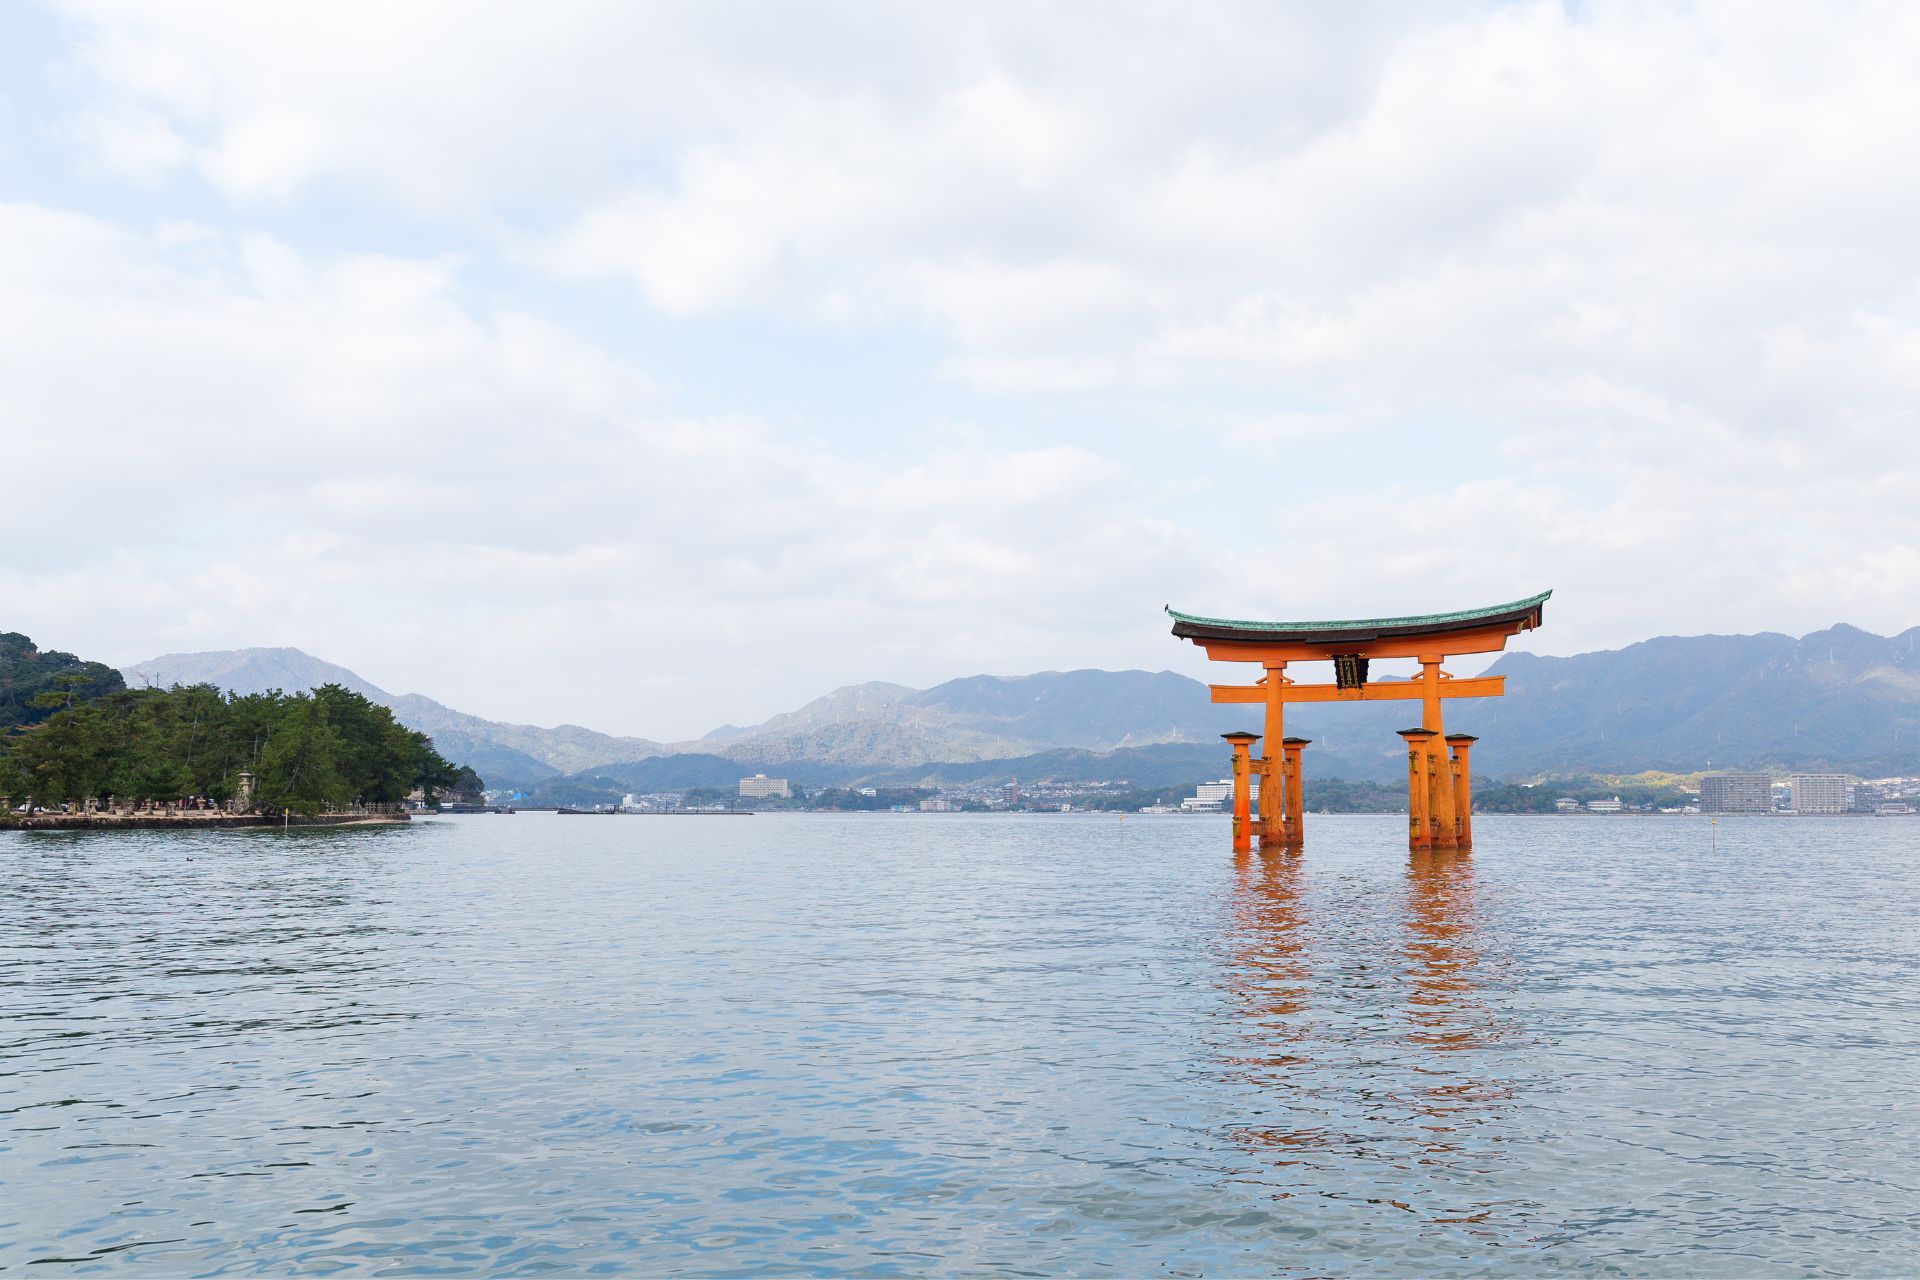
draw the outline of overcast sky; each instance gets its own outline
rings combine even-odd
[[[0,10],[0,628],[123,665],[165,652],[288,644],[484,716],[674,738],[759,720],[841,684],[1084,667],[1205,668],[1169,635],[1160,607],[1247,617],[1335,617],[1473,606],[1556,589],[1536,650],[1565,654],[1664,634],[1920,624],[1920,5],[1088,5],[203,4],[158,0]]]

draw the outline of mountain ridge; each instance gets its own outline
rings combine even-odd
[[[440,752],[472,766],[484,779],[502,778],[513,784],[570,773],[604,763],[665,753],[665,745],[646,739],[605,734],[579,726],[544,727],[489,720],[456,710],[421,694],[393,694],[347,669],[291,647],[274,647],[162,655],[122,670],[130,687],[212,683],[231,693],[250,694],[276,688],[294,692],[336,682],[390,709],[404,725],[433,737]]]
[[[675,748],[708,747],[717,754],[744,759],[810,759],[844,764],[896,765],[1008,758],[1059,747],[1111,750],[1173,742],[1202,742],[1231,726],[1232,712],[1207,703],[1204,685],[1171,671],[1081,669],[1014,676],[975,675],[956,678],[921,691],[881,681],[843,687],[753,727],[736,727]]]
[[[166,656],[125,669],[129,684],[210,681],[241,692],[338,681],[393,709],[402,722],[433,736],[445,754],[467,760],[495,785],[517,786],[646,759],[693,756],[823,777],[909,777],[917,770],[1044,756],[1050,750],[1105,753],[1169,746],[1217,749],[1217,734],[1231,728],[1260,729],[1258,708],[1211,705],[1204,684],[1170,671],[1077,669],[1016,676],[966,675],[923,690],[879,680],[844,686],[753,726],[724,725],[699,739],[676,743],[612,735],[573,725],[546,727],[484,720],[417,694],[392,695],[349,671],[293,649],[256,649]],[[1507,677],[1506,697],[1448,702],[1447,729],[1480,735],[1475,768],[1488,777],[1754,766],[1826,769],[1873,774],[1920,772],[1920,626],[1889,637],[1839,623],[1797,638],[1781,633],[1653,637],[1618,649],[1557,656],[1504,653],[1486,672]],[[1405,764],[1395,732],[1409,715],[1399,702],[1291,706],[1287,731],[1313,739],[1306,766],[1319,776],[1392,781]]]

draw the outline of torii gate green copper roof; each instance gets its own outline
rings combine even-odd
[[[1430,634],[1437,635],[1501,624],[1514,624],[1517,629],[1538,626],[1551,591],[1509,603],[1446,613],[1374,619],[1280,622],[1219,619],[1165,610],[1174,621],[1173,633],[1177,637],[1198,640],[1236,640],[1273,643],[1327,643]]]

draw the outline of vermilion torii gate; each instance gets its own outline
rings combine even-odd
[[[1442,703],[1445,698],[1501,696],[1505,677],[1455,678],[1440,668],[1448,656],[1501,651],[1510,636],[1539,627],[1550,591],[1513,603],[1443,614],[1363,620],[1299,622],[1258,622],[1208,618],[1165,610],[1174,620],[1172,635],[1195,642],[1214,660],[1257,663],[1265,673],[1253,686],[1210,685],[1213,702],[1263,705],[1266,748],[1262,758],[1250,758],[1251,733],[1223,734],[1233,746],[1235,850],[1251,848],[1250,775],[1257,770],[1261,785],[1259,836],[1263,849],[1303,847],[1302,753],[1309,740],[1284,736],[1284,709],[1290,703],[1403,700],[1422,702],[1421,727],[1399,731],[1408,746],[1409,846],[1415,850],[1471,848],[1469,752],[1474,736],[1444,734]],[[1414,658],[1420,663],[1420,677],[1406,681],[1369,682],[1369,662],[1376,658]],[[1328,660],[1335,666],[1334,684],[1299,684],[1285,674],[1290,663]]]

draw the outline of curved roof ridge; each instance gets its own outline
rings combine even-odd
[[[1497,605],[1433,614],[1383,618],[1281,622],[1223,619],[1183,613],[1166,606],[1165,611],[1174,621],[1174,636],[1186,638],[1311,639],[1460,630],[1482,622],[1521,621],[1537,625],[1539,611],[1552,594],[1550,590],[1526,598]]]

